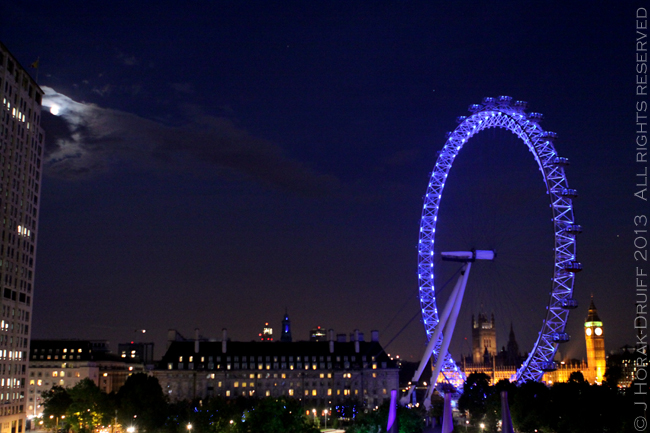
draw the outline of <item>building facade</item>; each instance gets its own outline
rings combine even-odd
[[[233,342],[224,337],[221,341],[194,340],[172,341],[160,364],[153,372],[171,401],[202,399],[219,396],[224,398],[251,397],[277,397],[284,396],[301,400],[305,405],[323,407],[355,400],[369,407],[377,406],[390,397],[390,389],[398,389],[398,369],[394,361],[389,358],[376,339],[369,342],[361,341],[361,333],[352,334],[359,336],[356,340],[348,341],[334,340],[332,330],[329,341],[269,342]]]
[[[43,92],[5,46],[0,43],[0,99],[2,106],[0,117],[0,211],[1,215],[0,256],[0,274],[2,314],[0,321],[0,433],[19,433],[24,431],[26,408],[25,396],[30,335],[39,206],[44,135],[40,127],[41,107]]]
[[[29,376],[27,388],[27,415],[28,419],[41,416],[43,412],[42,401],[42,393],[51,390],[53,386],[60,386],[66,388],[73,387],[82,380],[87,378],[92,380],[102,391],[108,393],[117,392],[131,374],[146,371],[141,360],[129,357],[124,358],[109,352],[108,342],[104,340],[32,340],[29,358]]]

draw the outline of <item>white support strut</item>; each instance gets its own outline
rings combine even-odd
[[[425,408],[430,409],[430,399],[445,360],[460,310],[470,271],[472,262],[476,260],[495,260],[495,251],[485,250],[464,251],[442,253],[442,259],[446,261],[457,261],[465,263],[461,273],[447,302],[437,325],[424,353],[419,366],[412,379],[409,391],[399,402],[405,406],[410,400],[413,391],[436,346],[440,345],[435,361],[432,378],[424,402]],[[442,343],[439,342],[442,334]]]

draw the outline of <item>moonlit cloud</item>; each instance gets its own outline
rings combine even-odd
[[[42,123],[47,135],[46,158],[46,172],[48,176],[76,180],[98,175],[109,171],[119,164],[132,163],[148,169],[161,167],[194,170],[197,166],[212,167],[211,173],[236,174],[284,189],[307,195],[320,195],[337,189],[339,182],[335,177],[317,173],[301,162],[287,157],[280,147],[262,138],[256,137],[235,125],[230,119],[204,115],[195,116],[193,121],[181,126],[170,126],[140,117],[134,114],[105,108],[92,104],[75,101],[51,88],[44,86],[43,106],[52,109],[58,107],[58,116],[50,116],[44,111]]]

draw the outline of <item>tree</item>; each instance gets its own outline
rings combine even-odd
[[[459,410],[462,411],[469,411],[471,419],[475,421],[481,420],[486,415],[486,402],[492,391],[489,383],[491,379],[484,373],[471,373],[465,382],[463,389],[463,393],[458,402]]]
[[[514,427],[519,431],[527,432],[537,430],[541,432],[551,431],[547,428],[552,411],[549,410],[550,400],[550,391],[545,384],[534,381],[529,381],[519,386],[515,398],[511,407],[511,414]]]
[[[376,410],[360,416],[358,420],[351,426],[346,429],[346,433],[371,433],[386,432],[390,402],[385,402]],[[425,426],[423,419],[425,415],[423,411],[415,408],[411,409],[401,406],[397,406],[397,420],[400,433],[421,433]]]
[[[277,399],[271,398],[264,398],[253,408],[244,414],[238,427],[240,432],[253,433],[261,432],[268,433],[318,433],[319,431],[305,415],[298,400],[282,398]]]
[[[63,427],[65,424],[65,417],[72,402],[72,400],[66,389],[60,386],[53,386],[50,390],[43,393],[42,395],[44,408],[43,417],[45,427],[50,428],[55,428],[56,425]]]
[[[578,371],[573,371],[575,372],[570,373],[568,380],[569,383],[575,383],[581,385],[585,384],[587,382],[586,381],[582,372]]]
[[[108,396],[98,388],[96,384],[90,379],[87,378],[82,380],[76,385],[67,391],[71,399],[71,402],[67,410],[66,419],[69,426],[74,432],[89,432],[100,426],[110,424],[114,408]]]
[[[613,388],[618,388],[619,383],[623,377],[623,371],[620,365],[610,365],[606,370],[604,376],[607,385]]]
[[[138,373],[128,377],[125,383],[119,390],[117,394],[118,414],[118,421],[124,426],[128,426],[135,422],[139,431],[154,431],[160,428],[164,425],[167,414],[167,402],[160,385],[156,378],[143,373]]]

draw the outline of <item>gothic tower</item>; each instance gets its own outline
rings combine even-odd
[[[472,362],[476,364],[484,363],[486,352],[491,358],[497,355],[496,333],[494,316],[493,313],[490,321],[485,313],[479,313],[477,320],[474,320],[474,316],[472,316]]]
[[[586,320],[584,324],[587,354],[587,362],[589,370],[587,380],[593,383],[601,383],[605,372],[606,364],[606,354],[605,349],[603,324],[599,316],[592,297]]]

